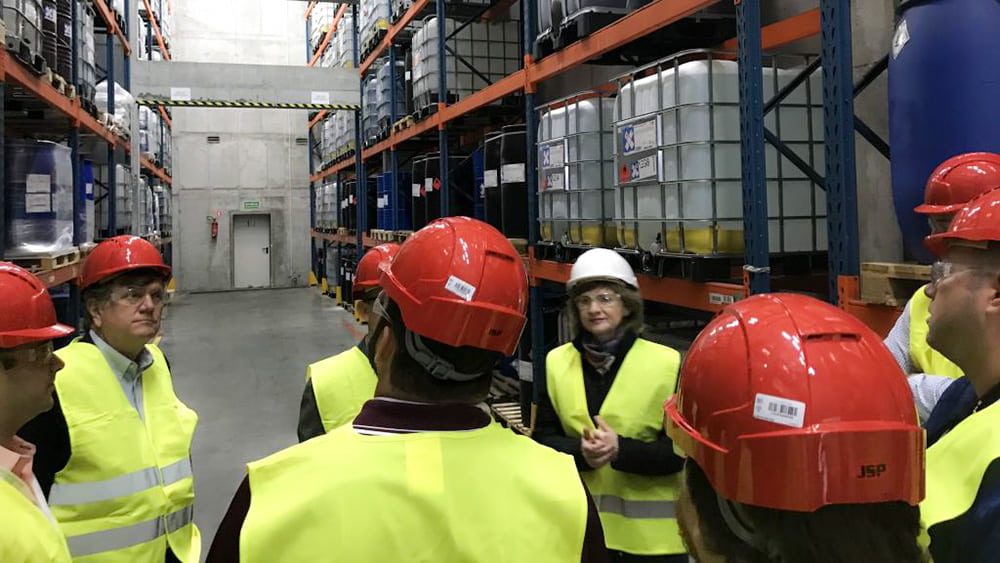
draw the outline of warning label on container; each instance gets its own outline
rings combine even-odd
[[[564,189],[565,185],[564,177],[564,173],[550,173],[543,176],[542,189],[547,190],[551,189],[556,190]]]
[[[381,209],[387,207],[388,205],[388,196],[382,196],[377,199],[377,208]]]
[[[484,171],[484,180],[483,184],[485,188],[491,188],[498,187],[499,183],[498,180],[498,171],[494,169],[495,170],[488,170]]]
[[[629,182],[633,182],[657,177],[657,160],[656,155],[651,155],[623,165],[619,171],[620,181],[624,183]]]
[[[420,197],[421,195],[421,184],[417,183],[413,183],[412,185],[411,183],[411,193],[412,197]]]
[[[30,194],[36,194],[40,193],[49,194],[52,192],[51,183],[51,176],[46,174],[28,174],[25,181],[26,185],[26,192]]]
[[[622,145],[622,154],[627,155],[652,149],[657,148],[656,119],[632,125],[624,126],[621,133]]]
[[[433,188],[433,183],[434,179],[432,178],[425,178],[424,181],[424,187],[425,191],[431,191]]]
[[[51,195],[46,193],[29,193],[25,195],[25,212],[29,214],[38,213],[48,213],[52,211],[51,200]]]
[[[555,145],[545,145],[541,147],[541,168],[560,168],[564,166],[565,160],[562,145],[557,144]]]
[[[525,164],[521,163],[516,164],[506,164],[501,167],[501,182],[505,184],[510,183],[518,183],[526,181],[525,174]]]

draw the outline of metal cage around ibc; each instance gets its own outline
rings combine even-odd
[[[616,244],[620,247],[657,253],[740,254],[744,251],[738,67],[733,53],[700,50],[682,52],[617,77],[618,93],[615,105],[614,142]],[[822,84],[820,72],[813,72],[798,81],[799,71],[815,62],[813,57],[802,55],[764,55],[764,99],[783,93],[784,97],[765,117],[765,125],[801,161],[815,169],[824,169]],[[794,161],[769,144],[765,148],[768,200],[769,251],[773,253],[806,252],[827,250],[826,195]]]
[[[540,233],[542,240],[567,244],[598,246],[614,245],[616,234],[614,222],[613,139],[612,120],[614,112],[614,93],[609,91],[588,91],[551,102],[535,109],[539,112],[538,144],[538,192]]]

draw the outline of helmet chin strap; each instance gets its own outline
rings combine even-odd
[[[717,501],[723,520],[731,532],[739,539],[756,550],[762,553],[767,553],[761,541],[757,536],[748,516],[741,505],[728,500],[716,493]]]
[[[420,335],[405,329],[405,343],[408,354],[413,359],[430,374],[437,379],[460,382],[466,382],[474,380],[482,376],[482,373],[471,374],[459,372],[451,363],[435,355],[426,345]]]

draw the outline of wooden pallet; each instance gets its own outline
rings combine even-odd
[[[872,304],[878,304],[898,307],[904,305],[911,297],[916,290],[930,281],[930,266],[900,263],[873,263],[862,263],[860,280],[862,301]]]
[[[409,236],[413,234],[413,231],[406,230],[394,231],[395,241],[401,244],[406,241]]]
[[[414,125],[415,121],[413,117],[408,115],[400,119],[392,125],[392,133],[398,133]]]
[[[509,402],[505,403],[495,403],[489,406],[496,418],[502,423],[516,432],[526,436],[531,436],[533,428],[531,425],[534,421],[529,421],[529,425],[525,426],[522,415],[520,402]],[[532,418],[535,418],[536,407],[532,404]]]
[[[71,99],[76,98],[76,91],[75,87],[71,85],[60,75],[56,73],[48,66],[43,72],[42,77],[46,80],[61,94]]]
[[[527,239],[513,238],[508,239],[520,255],[525,256],[527,255],[528,242]]]
[[[73,265],[80,261],[80,251],[76,248],[72,248],[68,250],[46,254],[31,255],[10,257],[9,260],[26,269],[32,272],[49,271]]]

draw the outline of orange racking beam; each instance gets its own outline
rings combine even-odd
[[[480,17],[482,21],[490,21],[501,18],[507,15],[509,8],[518,0],[500,0]]]
[[[694,282],[689,280],[674,278],[661,278],[637,273],[642,299],[698,310],[713,312],[720,311],[729,303],[747,296],[744,286],[735,284],[715,282]],[[540,280],[547,280],[564,284],[568,279],[572,265],[534,258],[534,248],[529,248],[529,273],[533,285],[538,285]]]
[[[629,43],[667,25],[689,16],[718,2],[718,0],[658,0],[639,9],[614,23],[567,47],[533,64],[526,67],[528,82],[532,85],[559,74],[606,53],[618,47]]]
[[[325,118],[327,114],[327,110],[322,110],[310,121],[308,125],[309,129],[310,129]]]
[[[117,137],[80,107],[79,99],[71,100],[57,91],[49,82],[35,75],[23,65],[11,59],[5,51],[0,50],[0,63],[4,75],[31,92],[35,96],[63,114],[70,120],[74,126],[79,126],[100,137],[109,143],[116,143],[120,141]]]
[[[123,32],[119,27],[113,12],[109,7],[105,0],[92,0],[99,14],[100,13],[110,33],[117,35],[124,48],[124,53],[127,58],[131,53],[131,47]]]
[[[172,121],[166,111],[165,107],[161,105],[157,107],[164,122],[167,126],[169,130],[172,130]]]
[[[317,4],[317,0],[311,0],[308,5],[305,11],[304,19],[308,21],[314,8]]]
[[[140,156],[140,162],[141,166],[156,176],[165,183],[172,185],[172,178],[166,174],[165,170],[157,167],[144,156]]]
[[[46,287],[51,288],[75,280],[79,275],[80,264],[67,266],[47,271],[38,272],[36,276]]]
[[[151,7],[149,0],[143,0],[150,23],[151,22],[155,37],[165,60],[170,61],[171,59],[170,55],[161,32],[157,18]]]
[[[329,168],[317,174],[310,176],[310,182],[315,182],[320,181],[340,171],[353,166],[355,162],[355,158],[349,158],[335,164]]]
[[[379,56],[392,45],[393,41],[398,33],[404,29],[429,3],[429,0],[416,0],[404,14],[397,23],[389,27],[385,36],[382,40],[360,66],[360,73],[363,75]]]
[[[819,7],[811,10],[766,26],[761,28],[762,44],[763,50],[767,51],[807,38],[820,34],[820,12]],[[738,51],[738,41],[735,37],[722,43],[719,48],[728,51]]]
[[[860,300],[860,284],[857,276],[839,276],[838,281],[838,300],[841,308],[859,319],[883,338],[888,335],[902,311],[901,308],[866,303]]]

